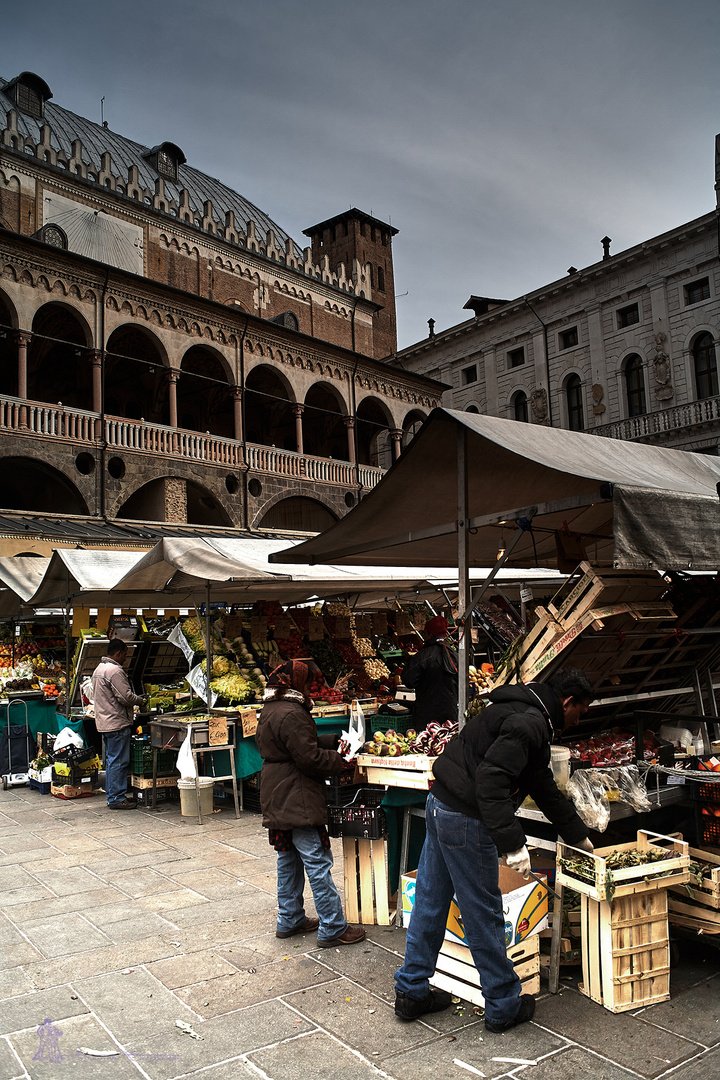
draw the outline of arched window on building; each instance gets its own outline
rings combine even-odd
[[[569,430],[580,431],[584,430],[584,414],[582,396],[582,383],[579,375],[575,374],[571,374],[568,378],[565,385],[566,404],[568,421]]]
[[[524,391],[517,391],[512,397],[511,402],[512,418],[517,421],[527,423],[529,419],[528,404],[528,398]]]
[[[629,418],[636,417],[647,413],[645,386],[642,358],[637,354],[633,354],[626,359],[624,371],[628,413]]]
[[[716,356],[713,336],[708,332],[704,332],[696,337],[692,345],[692,351],[694,366],[696,395],[698,399],[704,399],[718,395],[718,377]]]
[[[385,278],[384,271],[383,267],[378,265],[377,270],[377,287],[379,292],[385,292]]]

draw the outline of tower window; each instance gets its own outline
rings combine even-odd
[[[377,287],[380,292],[385,292],[385,279],[384,270],[381,266],[377,266]]]
[[[174,180],[177,176],[177,167],[174,159],[166,150],[159,150],[157,158],[157,172]]]
[[[559,344],[560,350],[565,350],[578,345],[578,331],[577,326],[575,326],[563,331],[559,335]]]
[[[461,370],[461,381],[463,386],[477,382],[477,365],[472,365]]]
[[[509,369],[521,366],[525,363],[525,351],[524,347],[520,347],[520,348],[512,350],[507,353],[507,361]]]

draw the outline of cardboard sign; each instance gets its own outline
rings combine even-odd
[[[266,642],[268,638],[268,622],[267,617],[261,616],[251,616],[251,641]]]
[[[335,635],[338,640],[347,640],[351,638],[351,620],[350,616],[338,616],[336,619],[336,626]]]
[[[372,632],[377,636],[386,636],[388,631],[388,624],[387,611],[379,611],[372,614]]]
[[[316,616],[311,616],[309,619],[308,634],[309,641],[318,641],[323,639],[325,635],[324,625],[321,618]]]
[[[355,615],[355,630],[358,637],[369,638],[373,632],[373,620],[369,614],[363,614],[365,613]]]
[[[243,621],[242,616],[236,615],[226,615],[224,621],[224,634],[225,638],[232,640],[241,636],[243,627]]]
[[[412,633],[412,628],[409,614],[405,612],[397,612],[395,618],[396,633],[398,637],[406,636]]]
[[[257,710],[242,710],[240,714],[243,737],[247,738],[255,735],[258,725],[258,717]]]
[[[213,715],[209,717],[209,745],[222,746],[227,745],[228,741],[228,729],[227,718],[224,716],[217,716]]]
[[[275,625],[274,635],[276,639],[280,638],[285,639],[289,637],[294,628],[292,620],[286,616],[282,616],[277,618]]]

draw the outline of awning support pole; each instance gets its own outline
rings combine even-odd
[[[467,428],[463,425],[458,425],[457,436],[457,468],[458,490],[457,530],[458,542],[458,593],[459,611],[463,613],[459,630],[458,669],[459,691],[459,725],[461,729],[464,725],[468,702],[471,635],[469,630],[471,618],[469,568],[468,490]]]

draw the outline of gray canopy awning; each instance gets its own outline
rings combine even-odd
[[[585,558],[595,563],[630,568],[716,570],[720,565],[720,504],[716,487],[720,481],[720,462],[718,458],[444,409],[434,410],[409,447],[380,482],[347,516],[314,538],[270,556],[270,562],[335,563],[446,566],[457,563],[459,504],[458,471],[466,468],[469,565],[492,566],[499,551],[515,542],[505,566],[541,566],[569,569]]]

